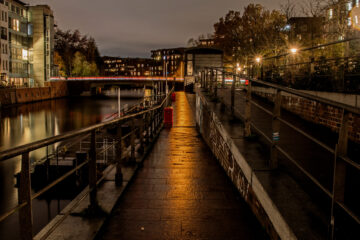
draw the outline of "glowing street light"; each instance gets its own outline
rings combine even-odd
[[[297,48],[291,48],[290,51],[292,54],[296,54],[298,50]]]
[[[261,57],[256,57],[256,59],[255,59],[257,63],[260,63],[261,61]]]

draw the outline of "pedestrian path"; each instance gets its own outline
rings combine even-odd
[[[264,231],[248,206],[243,200],[227,176],[195,129],[195,120],[184,92],[176,92],[176,100],[173,104],[174,110],[174,127],[170,129],[163,129],[152,151],[120,200],[107,224],[98,239],[144,239],[148,240],[155,239],[267,239]]]

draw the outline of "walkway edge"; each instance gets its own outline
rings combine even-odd
[[[205,141],[209,146],[214,154],[245,200],[250,206],[254,213],[265,228],[271,239],[297,239],[297,238],[292,230],[286,222],[284,218],[264,188],[251,167],[244,158],[216,115],[211,109],[209,102],[199,88],[196,88],[196,121],[198,129]]]

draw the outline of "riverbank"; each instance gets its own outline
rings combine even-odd
[[[53,99],[68,96],[68,87],[66,81],[58,81],[54,82],[46,82],[45,87],[27,88],[20,88],[0,89],[0,108],[16,104],[35,102],[45,100]]]

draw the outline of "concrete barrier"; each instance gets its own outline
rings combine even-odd
[[[196,120],[197,126],[203,138],[210,148],[227,174],[250,207],[269,235],[271,239],[297,239],[294,233],[269,195],[262,184],[253,168],[249,164],[237,147],[234,141],[227,132],[215,113],[211,111],[209,103],[198,88],[196,94]]]

